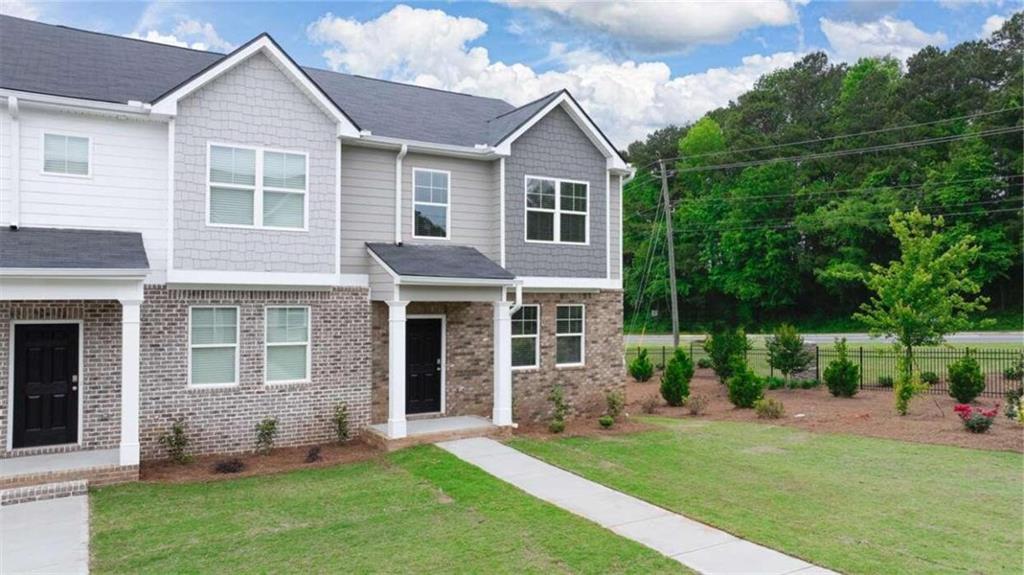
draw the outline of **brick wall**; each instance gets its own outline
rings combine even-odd
[[[6,453],[9,410],[9,372],[11,320],[65,320],[82,322],[82,370],[80,374],[79,397],[82,407],[82,418],[79,422],[84,449],[104,449],[118,446],[120,440],[121,304],[115,301],[80,301],[56,302],[0,301],[0,374],[4,374],[4,384],[0,386],[0,458]]]
[[[296,445],[332,440],[334,432],[330,420],[335,404],[347,402],[353,432],[370,421],[370,306],[366,288],[345,288],[326,291],[234,291],[170,290],[165,287],[147,287],[142,312],[140,438],[143,460],[164,457],[157,438],[168,431],[175,417],[185,416],[194,453],[244,452],[253,449],[256,423],[266,417],[278,417],[277,446]],[[190,305],[237,305],[240,309],[240,385],[216,389],[188,388],[188,311]],[[309,305],[312,325],[311,383],[267,385],[263,383],[265,305]]]
[[[553,386],[562,385],[574,413],[596,413],[605,408],[605,393],[613,389],[625,389],[622,330],[622,291],[604,291],[598,293],[524,294],[524,303],[541,305],[540,366],[534,370],[513,370],[513,395],[516,421],[540,420],[549,417],[551,406],[547,398]],[[446,414],[491,416],[493,404],[493,306],[489,303],[412,303],[407,308],[407,314],[446,314]],[[586,365],[581,367],[555,368],[555,306],[562,303],[584,304],[586,311]],[[382,423],[387,421],[388,355],[388,309],[385,303],[373,302],[373,385],[372,422]]]

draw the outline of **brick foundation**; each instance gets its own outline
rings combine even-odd
[[[125,466],[112,465],[106,466],[37,473],[0,477],[0,489],[8,489],[31,486],[37,486],[46,484],[84,480],[91,487],[138,481],[139,477],[139,466]]]

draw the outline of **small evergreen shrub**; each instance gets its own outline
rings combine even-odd
[[[192,460],[191,455],[187,453],[187,448],[190,441],[187,432],[187,425],[183,417],[178,417],[172,424],[171,431],[163,435],[159,438],[159,442],[166,450],[170,459],[178,464],[185,464]]]
[[[789,381],[788,386],[791,389],[813,389],[821,385],[821,381],[815,378],[809,378],[807,379],[793,379]]]
[[[305,459],[305,463],[312,463],[318,461],[322,458],[321,453],[321,448],[318,446],[311,446],[307,452]]]
[[[676,348],[663,373],[661,382],[660,391],[667,404],[671,406],[682,406],[689,394],[689,384],[694,372],[694,367],[692,361],[682,348]]]
[[[766,345],[769,365],[783,374],[784,379],[789,380],[792,374],[806,370],[814,356],[804,348],[804,340],[793,326],[784,323],[776,328],[771,337],[767,340]]]
[[[615,422],[614,418],[609,415],[605,415],[601,417],[598,420],[601,427],[607,429],[612,427]]]
[[[830,362],[823,373],[823,377],[830,392],[834,397],[853,397],[858,392],[860,375],[858,366],[848,358],[845,338],[836,339],[835,348],[838,356]]]
[[[702,415],[706,412],[709,401],[707,397],[703,395],[697,394],[689,397],[686,404],[690,414],[696,416]]]
[[[335,408],[332,418],[338,443],[345,443],[350,437],[347,403],[339,403]]]
[[[697,362],[697,367],[703,369],[709,369],[713,367],[711,359],[707,357],[701,357]]]
[[[231,459],[222,460],[215,463],[213,470],[215,473],[224,474],[229,474],[241,472],[245,469],[245,464],[239,458],[229,458]]]
[[[653,375],[654,371],[654,367],[648,356],[648,352],[647,348],[640,348],[636,357],[630,363],[628,367],[629,374],[638,382],[647,382]]]
[[[651,395],[643,399],[641,406],[642,413],[649,414],[654,414],[657,408],[661,403],[661,399],[656,395]]]
[[[553,403],[553,413],[551,422],[549,424],[549,430],[553,433],[560,433],[564,431],[565,427],[565,419],[569,411],[569,407],[564,397],[564,389],[560,386],[555,386],[552,390],[549,396],[549,400]]]
[[[763,390],[764,382],[748,367],[744,364],[737,366],[733,374],[727,382],[728,392],[728,398],[733,405],[740,408],[752,408],[755,402],[763,397]]]
[[[881,387],[888,388],[892,388],[894,385],[894,380],[892,376],[886,375],[880,375],[877,380],[877,385]]]
[[[782,389],[786,387],[786,381],[782,378],[775,376],[770,376],[764,379],[766,389],[773,390]]]
[[[725,384],[741,363],[745,363],[746,352],[750,349],[750,344],[746,337],[745,332],[741,329],[735,330],[724,330],[708,336],[703,343],[703,347],[709,358],[713,369],[721,382]]]
[[[606,414],[614,420],[618,419],[624,411],[625,405],[625,396],[623,392],[619,390],[615,390],[607,393],[606,398],[607,410]]]
[[[754,409],[759,419],[780,419],[784,414],[784,407],[782,402],[771,398],[763,398],[754,402]]]
[[[273,448],[275,439],[277,432],[277,418],[265,418],[256,425],[256,453],[263,455],[268,454]]]
[[[949,372],[948,383],[950,396],[956,399],[961,404],[971,403],[985,388],[985,379],[978,362],[968,347],[964,356],[949,365]]]
[[[925,371],[920,374],[921,382],[930,386],[938,384],[940,380],[938,374],[932,371]]]
[[[959,404],[954,407],[954,411],[960,418],[965,428],[972,433],[983,433],[987,432],[993,423],[998,411],[998,407],[994,407],[989,409],[973,408],[969,405],[965,404]]]
[[[553,420],[549,423],[548,428],[551,433],[556,434],[562,433],[565,429],[565,421]]]

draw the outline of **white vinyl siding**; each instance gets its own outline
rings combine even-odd
[[[189,384],[193,386],[222,385],[234,385],[238,383],[238,307],[200,307],[190,308],[189,342],[190,346],[190,363]]]
[[[583,365],[585,361],[585,313],[583,305],[558,305],[556,315],[556,366],[568,366]]]
[[[307,158],[304,154],[213,144],[209,144],[208,186],[209,192],[207,224],[215,226],[233,226],[293,230],[306,230]]]
[[[539,367],[539,323],[540,308],[536,305],[523,305],[511,318],[512,346],[512,368],[534,368]]]
[[[49,133],[44,133],[43,138],[43,172],[47,174],[86,176],[90,175],[90,139],[83,137]]]
[[[413,168],[413,238],[424,238],[448,239],[450,235],[450,172],[444,171]]]
[[[589,244],[588,202],[589,184],[585,182],[552,178],[526,176],[525,188],[525,234],[527,242],[565,243],[572,244]]]
[[[287,383],[308,382],[310,378],[310,312],[308,307],[267,307],[265,319],[266,357],[265,366],[265,382],[270,383]]]

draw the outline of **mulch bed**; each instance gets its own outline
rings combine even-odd
[[[797,427],[809,431],[851,434],[980,449],[1024,452],[1024,428],[1006,418],[1002,413],[1002,401],[995,398],[979,398],[974,405],[984,407],[1000,404],[1000,413],[988,433],[976,434],[967,432],[953,410],[957,402],[947,395],[927,394],[912,399],[909,414],[901,417],[895,413],[892,390],[861,390],[854,398],[834,398],[824,386],[808,390],[766,390],[766,396],[784,402],[785,417],[774,420],[758,419],[753,409],[736,409],[728,400],[726,387],[719,383],[711,370],[699,369],[691,382],[691,395],[703,395],[709,399],[707,413],[701,417],[714,420],[740,421]],[[627,411],[632,414],[640,413],[643,399],[659,394],[659,373],[649,381],[641,384],[627,377]],[[662,402],[655,415],[693,418],[686,408],[670,408]]]
[[[590,417],[573,419],[566,422],[565,430],[559,434],[554,434],[550,432],[546,423],[533,422],[519,425],[514,431],[514,435],[536,439],[548,439],[562,437],[595,437],[621,435],[657,429],[654,425],[630,419],[628,416],[623,416],[609,429],[602,428],[599,424],[596,417]]]
[[[176,483],[213,481],[283,472],[301,469],[326,467],[378,458],[382,456],[382,452],[358,440],[354,440],[342,445],[334,444],[320,445],[320,460],[310,463],[305,462],[307,454],[312,446],[278,448],[265,455],[247,454],[221,455],[211,455],[196,457],[189,464],[180,465],[168,460],[148,462],[143,462],[140,471],[140,479],[145,482]],[[245,464],[244,470],[236,473],[218,473],[213,470],[215,463],[236,457]]]

